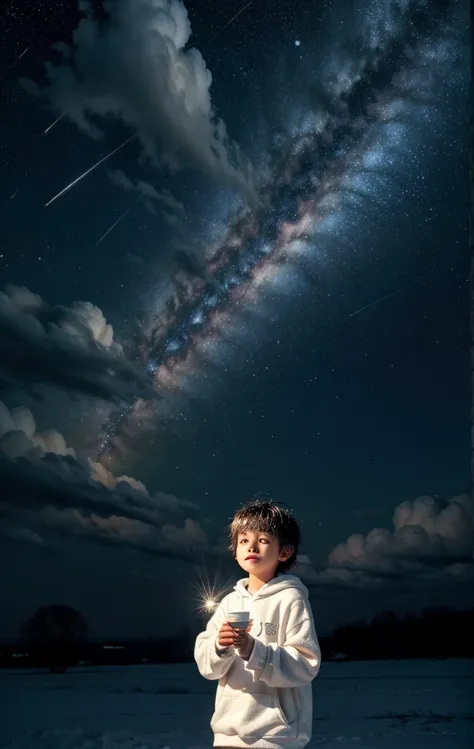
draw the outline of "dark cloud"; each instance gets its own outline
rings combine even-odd
[[[211,547],[198,519],[200,509],[192,503],[160,492],[150,494],[140,481],[125,475],[116,477],[100,464],[77,456],[58,432],[38,433],[31,411],[23,407],[10,410],[0,401],[0,484],[3,490],[0,502],[0,526],[5,534],[11,538],[39,545],[52,538],[72,536],[104,545],[126,546],[152,555],[193,560],[193,550],[197,549],[204,555],[219,554],[218,550]]]
[[[161,492],[150,494],[141,482],[130,476],[115,476],[101,464],[77,456],[58,431],[38,432],[32,413],[25,407],[9,409],[0,401],[0,484],[3,490],[0,500],[0,527],[8,537],[37,545],[45,544],[45,539],[72,536],[103,545],[126,546],[148,554],[193,560],[193,548],[206,555],[219,554],[217,548],[213,550],[199,521],[199,508],[192,503]]]
[[[96,397],[113,402],[133,402],[139,397],[150,399],[157,397],[147,376],[124,357],[123,348],[113,340],[113,330],[99,308],[87,302],[77,302],[68,307],[50,307],[37,295],[25,288],[7,287],[4,292],[0,292],[0,381],[15,387],[19,386],[52,385],[69,391]]]
[[[223,539],[209,537],[213,532],[212,524],[203,519],[197,505],[160,492],[150,493],[141,482],[130,476],[115,476],[101,464],[77,456],[61,434],[55,431],[38,432],[32,413],[24,407],[9,409],[0,402],[0,484],[3,490],[0,501],[0,531],[11,539],[38,547],[54,545],[60,540],[71,538],[105,547],[132,549],[142,554],[194,562],[200,557],[212,566],[230,558]],[[399,597],[401,592],[431,595],[442,589],[450,594],[461,591],[464,596],[468,585],[474,581],[474,502],[471,496],[462,495],[443,501],[430,497],[421,497],[412,502],[404,502],[395,508],[393,516],[394,529],[376,528],[365,534],[354,534],[330,551],[327,566],[315,570],[308,556],[300,555],[295,571],[314,593],[336,598],[347,592],[357,591],[370,597],[389,596],[389,590]]]
[[[160,205],[165,211],[165,215],[170,217],[173,220],[177,218],[184,219],[185,213],[184,206],[174,198],[170,191],[166,189],[157,190],[153,185],[146,181],[139,179],[133,179],[129,177],[121,170],[109,170],[108,174],[113,184],[129,192],[134,192],[143,198],[148,209],[153,212],[155,211],[154,204]]]
[[[179,274],[181,272],[190,278],[196,278],[204,280],[210,287],[216,287],[216,281],[210,274],[204,262],[201,261],[197,255],[193,252],[183,248],[175,250],[172,258],[172,262]]]

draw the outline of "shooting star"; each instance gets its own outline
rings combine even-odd
[[[376,300],[349,314],[349,317],[355,316],[365,310],[370,308],[399,293],[399,292],[406,287],[404,285],[396,290]]]
[[[251,0],[242,8],[229,20],[227,24],[222,27],[212,38],[210,41],[212,42],[225,30],[232,24],[234,20],[236,20],[238,16],[240,16],[254,1],[255,0]]]
[[[0,212],[8,203],[8,202],[15,198],[18,193],[19,193],[20,189],[19,187],[18,189],[1,203],[0,204]]]
[[[349,314],[349,317],[355,316],[365,310],[372,307],[397,294],[406,288],[418,286],[421,283],[423,283],[431,278],[438,276],[440,272],[447,273],[453,270],[452,268],[437,269],[433,269],[423,276],[422,276],[411,282],[405,284],[401,287],[390,293],[380,298]]]
[[[101,159],[86,171],[70,183],[57,194],[46,203],[44,207],[47,207],[68,191],[103,163],[110,158],[132,140],[136,137],[137,133],[134,134],[112,151]]]
[[[12,62],[8,65],[7,70],[9,70],[14,67],[31,48],[34,45],[30,45]]]
[[[43,135],[46,135],[65,115],[64,113],[63,113],[51,124],[44,130]]]
[[[30,45],[25,49],[17,59],[18,62],[27,52],[28,52],[32,45]]]
[[[133,206],[138,201],[138,197],[121,215],[106,231],[93,246],[93,249],[99,245],[106,237],[129,212]]]

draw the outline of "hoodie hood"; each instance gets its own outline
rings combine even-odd
[[[293,588],[298,589],[305,598],[308,598],[308,591],[306,587],[297,576],[289,574],[280,574],[265,584],[253,595],[249,593],[247,588],[249,580],[248,578],[244,578],[238,581],[234,588],[237,594],[243,599],[245,598],[254,600],[258,598],[265,598],[281,592],[286,589]]]

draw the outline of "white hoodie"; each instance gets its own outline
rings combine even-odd
[[[247,591],[248,579],[240,580],[231,593],[224,598],[208,623],[206,630],[198,635],[195,646],[195,659],[201,675],[210,680],[219,680],[211,727],[214,733],[214,746],[226,747],[251,747],[255,749],[301,749],[310,741],[312,726],[312,694],[311,683],[320,668],[320,651],[306,588],[295,575],[281,574],[263,586],[253,596]],[[231,611],[248,610],[253,623],[250,632],[255,641],[252,653],[247,661],[243,660],[233,648],[219,653],[217,643],[217,633]]]

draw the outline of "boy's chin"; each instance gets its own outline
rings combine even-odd
[[[241,561],[240,566],[243,570],[249,574],[254,574],[258,576],[259,573],[263,571],[261,563],[254,563],[246,561]]]
[[[249,574],[253,574],[256,578],[267,577],[270,573],[271,577],[272,570],[267,567],[269,566],[264,566],[261,561],[256,563],[249,562],[243,561],[240,565],[243,570]]]

